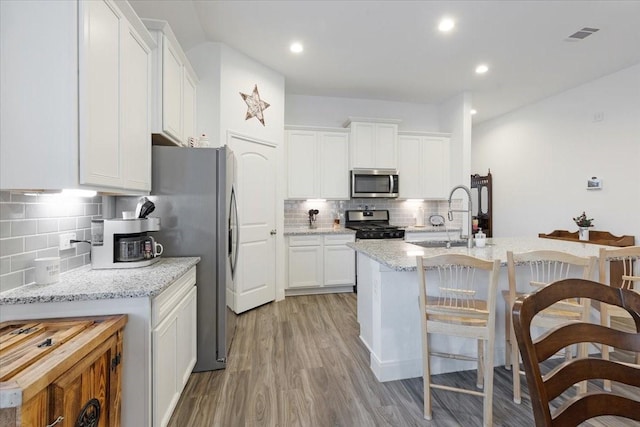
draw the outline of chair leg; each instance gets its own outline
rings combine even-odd
[[[484,377],[485,364],[484,355],[484,340],[480,339],[477,342],[477,383],[476,381],[477,388],[482,389],[484,385],[483,383]]]
[[[521,404],[520,365],[520,355],[519,350],[517,346],[517,342],[515,338],[515,333],[512,327],[510,330],[511,342],[511,362],[512,368],[513,396],[513,401],[517,404]]]
[[[428,334],[423,340],[423,405],[424,417],[427,421],[432,419],[431,399],[431,391],[430,387],[431,383],[430,378],[430,359],[429,355]]]
[[[505,307],[506,305],[505,316],[505,369],[509,370],[512,369],[511,360],[511,336],[510,332],[512,328],[511,325],[511,317],[510,315],[511,311],[509,301],[504,301],[506,302]]]
[[[610,327],[610,318],[608,314],[608,310],[605,303],[601,303],[600,305],[601,313],[600,311],[601,319],[601,325],[608,327]],[[603,360],[609,360],[609,346],[603,343],[602,346],[602,352],[601,356]],[[610,392],[611,390],[611,380],[604,380],[603,386],[604,390]]]
[[[578,345],[576,358],[579,359],[587,358],[588,356],[588,343],[580,343]],[[587,381],[583,381],[578,384],[578,392],[577,390],[578,395],[585,394],[587,391],[587,385],[588,385]]]
[[[483,425],[489,427],[493,426],[492,412],[493,400],[493,387],[494,365],[494,345],[490,344],[496,340],[490,338],[486,343],[487,343],[486,347],[484,371],[484,393],[483,416]]]

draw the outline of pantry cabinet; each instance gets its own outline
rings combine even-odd
[[[158,47],[152,54],[152,132],[154,136],[154,142],[162,144],[171,143],[188,147],[188,137],[197,137],[196,130],[196,98],[197,76],[169,25],[166,21],[151,19],[143,19],[143,22],[151,33]]]
[[[0,2],[1,18],[2,81],[12,83],[3,87],[1,98],[0,180],[4,189],[56,190],[67,188],[89,189],[119,194],[147,194],[151,187],[150,102],[151,52],[156,43],[128,3],[109,0],[93,1],[43,2]]]
[[[449,162],[449,136],[445,134],[417,133],[400,133],[398,139],[398,175],[406,178],[401,181],[399,198],[408,199],[444,199],[448,196],[450,167]]]
[[[349,175],[348,152],[349,136],[348,131],[341,129],[334,130],[330,129],[299,127],[287,127],[286,133],[288,184],[287,198],[292,199],[308,199],[312,198],[335,199],[349,200]]]
[[[331,234],[317,235],[293,235],[288,237],[288,284],[286,294],[291,295],[307,293],[350,292],[355,284],[355,255],[353,249],[348,247],[347,243],[355,241],[355,234]]]
[[[397,142],[398,124],[401,120],[378,119],[350,118],[346,125],[350,130],[350,165],[351,169],[363,168],[364,169],[397,169]]]

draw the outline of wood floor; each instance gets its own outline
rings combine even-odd
[[[192,374],[170,422],[171,427],[219,426],[224,427],[257,426],[343,426],[347,427],[370,426],[482,426],[482,398],[437,390],[433,394],[433,421],[425,421],[422,415],[422,378],[381,383],[377,381],[369,368],[369,354],[358,338],[355,294],[329,294],[322,295],[288,297],[284,301],[271,303],[250,311],[239,316],[235,338],[230,351],[228,367],[224,370]],[[497,366],[495,370],[493,418],[495,426],[530,426],[534,425],[526,384],[523,384],[522,404],[518,405],[512,402],[511,372]],[[475,370],[435,376],[433,382],[475,388]],[[603,417],[588,426],[636,426],[640,424],[608,417]]]

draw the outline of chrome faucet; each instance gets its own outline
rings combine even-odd
[[[463,185],[457,185],[451,190],[448,201],[449,205],[448,216],[449,221],[453,221],[453,212],[468,212],[468,237],[467,246],[469,249],[473,247],[472,232],[472,199],[471,192],[469,188]],[[452,197],[454,192],[459,189],[463,189],[467,193],[468,201],[468,209],[453,210],[451,209]]]

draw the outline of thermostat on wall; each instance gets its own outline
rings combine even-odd
[[[602,189],[602,180],[596,177],[591,177],[591,178],[587,180],[587,190],[597,190]]]

